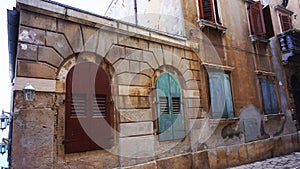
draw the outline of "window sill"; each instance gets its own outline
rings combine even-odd
[[[202,19],[201,19],[197,21],[199,25],[201,30],[205,27],[210,27],[218,30],[223,34],[221,35],[225,34],[225,33],[227,29],[226,27],[219,24],[215,23]]]
[[[230,118],[214,119],[209,119],[209,120],[210,127],[216,127],[220,124],[221,124],[237,123],[238,122],[240,118],[238,117],[232,117],[234,118]]]
[[[236,68],[231,66],[226,66],[222,65],[214,64],[203,62],[205,63],[200,64],[202,65],[207,69],[211,69],[216,70],[214,69],[228,71],[232,71]]]
[[[255,73],[258,75],[260,75],[272,77],[276,77],[276,73],[272,72],[270,72],[259,70],[255,70]]]
[[[264,121],[267,121],[271,119],[279,118],[284,119],[285,118],[285,114],[283,113],[277,113],[279,114],[274,114],[264,115]]]
[[[249,37],[251,41],[252,42],[256,42],[269,43],[269,40],[262,36],[256,35],[250,35]]]

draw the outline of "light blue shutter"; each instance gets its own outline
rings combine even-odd
[[[263,101],[264,109],[265,116],[266,115],[271,113],[271,106],[270,95],[269,91],[268,87],[269,88],[267,83],[267,79],[260,79],[261,88]]]
[[[158,136],[160,141],[164,141],[183,138],[185,137],[184,120],[182,110],[182,104],[181,89],[178,81],[173,76],[168,73],[165,73],[158,77],[156,84],[157,94],[157,100],[158,122],[158,126],[159,136]]]
[[[226,111],[225,114],[226,114],[228,118],[230,118],[234,117],[232,98],[231,90],[230,79],[228,74],[223,75],[225,76],[225,98],[226,96],[225,103],[225,107],[224,111]]]
[[[173,126],[173,139],[178,139],[183,138],[185,137],[184,120],[182,110],[182,106],[181,89],[179,83],[176,78],[169,74],[169,78],[170,92],[170,101],[171,105],[170,109],[172,117]]]
[[[212,116],[213,118],[218,119],[223,117],[223,114],[225,106],[225,93],[224,78],[224,74],[219,72],[210,72],[209,75],[209,81],[210,95],[210,99]]]
[[[277,98],[276,94],[274,81],[270,80],[268,80],[268,85],[270,94],[270,98],[271,112],[273,114],[275,114],[279,112],[278,101],[277,103]]]
[[[172,129],[172,117],[169,109],[170,107],[169,97],[170,98],[169,78],[167,73],[163,74],[158,78],[156,83],[157,95],[157,101],[158,121],[158,131],[159,135],[158,136],[160,141],[163,141],[170,140],[173,138]]]

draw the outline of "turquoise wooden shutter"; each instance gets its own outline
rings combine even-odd
[[[234,117],[232,98],[231,90],[230,79],[229,75],[227,74],[223,75],[225,76],[225,85],[224,83],[225,87],[225,107],[224,111],[226,111],[225,114],[226,114],[228,118],[230,118]]]
[[[172,119],[173,126],[173,139],[178,139],[183,138],[185,137],[184,120],[182,110],[182,106],[181,89],[179,83],[176,78],[169,74],[168,73],[169,77],[170,93],[170,99],[171,107],[170,107]]]
[[[169,100],[170,96],[169,79],[169,75],[165,73],[166,74],[163,74],[158,78],[156,83],[157,95],[157,99],[158,123],[158,131],[159,135],[158,136],[160,141],[172,140],[173,136],[172,131],[172,116],[171,116],[169,108],[170,108],[170,102]]]
[[[224,74],[219,72],[213,72],[209,73],[209,82],[211,107],[212,117],[216,119],[222,118],[225,106],[225,93],[224,78]]]
[[[184,119],[182,113],[182,106],[181,89],[179,84],[177,80],[173,76],[168,73],[164,73],[158,78],[156,83],[157,95],[157,101],[158,123],[158,128],[159,136],[158,136],[160,141],[164,141],[182,138],[184,138],[185,134],[184,125]]]

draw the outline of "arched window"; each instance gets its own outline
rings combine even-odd
[[[160,141],[174,140],[184,138],[185,136],[184,120],[182,108],[182,102],[181,89],[180,85],[178,81],[175,77],[168,73],[163,73],[165,74],[160,75],[156,82],[156,86],[157,92],[156,94],[158,119],[158,136]]]
[[[111,93],[109,79],[105,71],[93,63],[88,62],[86,63],[82,63],[77,65],[70,70],[67,77],[66,86],[66,104],[65,127],[65,153],[71,153],[102,149],[112,147],[112,131],[110,124],[112,120],[110,116],[110,107]]]

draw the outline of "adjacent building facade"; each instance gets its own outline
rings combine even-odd
[[[300,150],[300,134],[297,130],[300,121],[299,64],[299,22],[300,6],[299,1],[264,0],[260,1],[244,0],[191,0],[113,1],[103,17],[69,6],[46,0],[17,0],[16,9],[9,12],[10,67],[13,87],[13,101],[12,110],[14,114],[11,126],[10,166],[14,168],[200,168],[224,168],[243,164]],[[22,90],[27,83],[31,83],[36,89],[35,101],[29,102],[24,101]]]

